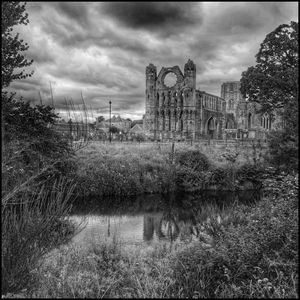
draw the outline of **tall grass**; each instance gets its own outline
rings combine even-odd
[[[247,162],[243,157],[246,152],[241,151],[234,157],[234,161],[231,161],[232,153],[220,150],[211,153],[208,147],[200,146],[196,144],[192,146],[184,144],[166,144],[146,143],[142,144],[124,143],[109,143],[91,142],[88,146],[78,151],[76,161],[77,169],[76,173],[71,175],[78,181],[78,193],[82,196],[127,196],[145,193],[166,193],[171,192],[179,188],[191,191],[205,189],[215,186],[222,189],[233,190],[240,188],[239,185],[247,181],[248,172],[243,172],[245,164],[256,174],[262,166],[256,166]],[[205,164],[199,168],[199,164]],[[249,180],[253,180],[253,176]],[[196,161],[200,159],[199,163]],[[239,178],[242,179],[240,183]]]
[[[74,185],[62,178],[53,183],[51,190],[45,188],[45,186],[40,186],[32,190],[20,194],[6,195],[7,201],[3,202],[1,207],[2,211],[2,290],[4,294],[8,292],[15,292],[29,285],[32,281],[31,272],[39,266],[40,260],[44,254],[54,247],[61,243],[68,241],[75,228],[66,218],[71,208],[70,203],[74,189]]]

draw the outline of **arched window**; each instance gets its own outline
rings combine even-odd
[[[215,130],[215,122],[214,118],[211,117],[208,121],[207,126],[209,131],[210,130]]]
[[[264,114],[262,117],[262,127],[265,129],[269,129],[267,130],[271,129],[271,119],[269,114],[265,113]]]
[[[251,120],[252,116],[251,113],[249,113],[248,118],[248,129],[251,129],[252,123],[251,125]]]
[[[233,121],[229,119],[230,120],[227,120],[225,128],[228,129],[234,129],[234,125]]]

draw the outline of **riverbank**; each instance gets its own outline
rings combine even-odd
[[[169,193],[179,188],[186,191],[194,191],[202,189],[212,189],[235,190],[247,188],[260,188],[259,176],[263,169],[263,160],[262,149],[245,147],[239,148],[218,148],[213,146],[196,144],[192,145],[180,143],[172,144],[147,143],[133,144],[93,142],[78,151],[75,159],[76,171],[71,174],[72,178],[76,180],[78,197],[101,196],[127,196],[148,193]]]
[[[29,291],[23,296],[52,298],[65,297],[80,298],[117,297],[155,297],[168,298],[172,297],[219,298],[247,297],[254,298],[268,297],[273,298],[298,298],[298,175],[282,174],[264,181],[265,197],[253,207],[245,206],[238,206],[233,210],[230,222],[211,222],[209,226],[213,243],[204,244],[199,241],[187,244],[178,242],[172,245],[162,244],[149,248],[136,248],[129,252],[116,239],[111,243],[103,243],[94,245],[84,250],[78,247],[64,246],[48,257],[40,269],[35,270],[34,275],[37,280],[35,287]]]

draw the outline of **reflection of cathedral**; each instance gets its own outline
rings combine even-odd
[[[157,75],[157,69],[153,64],[149,64],[146,69],[146,111],[144,117],[144,130],[152,138],[161,140],[175,138],[179,140],[186,139],[191,139],[212,138],[216,139],[235,138],[265,138],[265,132],[266,132],[278,125],[270,115],[262,115],[258,113],[258,106],[252,103],[247,102],[242,96],[240,90],[240,82],[236,81],[223,83],[221,87],[221,97],[210,94],[196,89],[196,65],[190,60],[184,65],[184,74],[178,66],[168,67],[163,67]]]
[[[193,216],[190,212],[187,216],[175,215],[169,212],[161,213],[149,214],[145,214],[144,216],[143,237],[144,241],[151,241],[154,239],[162,240],[175,241],[178,237],[183,238],[189,238],[192,236],[198,236],[198,232],[196,226],[196,221],[193,222]]]

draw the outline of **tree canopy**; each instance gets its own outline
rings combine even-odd
[[[296,103],[298,100],[298,23],[292,21],[290,25],[284,24],[278,26],[275,30],[268,34],[260,46],[259,52],[255,55],[257,64],[248,68],[248,70],[242,73],[241,84],[241,91],[244,97],[250,101],[260,103],[262,111],[272,112],[276,108],[284,108],[292,102]]]
[[[242,73],[241,84],[241,91],[244,97],[250,101],[259,103],[261,112],[267,112],[271,114],[275,111],[281,115],[284,127],[280,130],[269,132],[268,136],[269,148],[269,162],[277,167],[285,167],[290,170],[298,167],[298,23],[292,21],[289,25],[283,24],[267,35],[260,47],[259,51],[256,56],[256,60],[257,64],[248,68],[248,70]]]
[[[97,120],[99,123],[106,120],[105,119],[103,116],[99,116],[98,118],[97,116]]]
[[[114,133],[112,134],[117,133],[120,131],[116,126],[112,126],[109,128],[109,132]]]
[[[14,2],[2,2],[1,5],[2,11],[1,13],[2,19],[1,23],[2,27],[2,74],[1,78],[2,87],[8,87],[11,82],[16,79],[22,79],[32,75],[34,72],[28,73],[22,68],[29,66],[33,63],[33,60],[27,60],[23,53],[24,51],[28,50],[28,45],[19,37],[19,33],[13,33],[13,27],[21,24],[25,25],[29,24],[28,15],[26,12],[26,3],[22,4],[19,2],[12,1]]]

